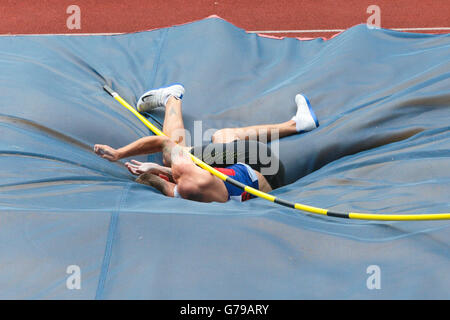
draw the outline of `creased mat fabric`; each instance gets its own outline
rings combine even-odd
[[[287,121],[296,111],[294,96],[300,92],[308,96],[321,124],[312,132],[283,138],[276,146],[284,163],[289,184],[272,193],[286,200],[342,211],[415,214],[449,212],[450,175],[450,35],[427,35],[368,29],[363,25],[356,26],[327,41],[265,38],[250,34],[220,19],[214,17],[189,24],[146,32],[112,36],[0,36],[0,299],[302,299],[306,298],[371,299],[450,299],[449,221],[407,222],[378,222],[343,220],[298,212],[257,198],[244,203],[208,204],[164,197],[153,189],[136,183],[123,165],[102,160],[91,151],[95,142],[119,147],[150,133],[142,123],[101,89],[106,82],[132,105],[148,89],[176,82],[186,86],[183,109],[186,128],[192,132],[197,120],[202,120],[202,130]],[[67,267],[73,265],[81,267],[81,290],[67,290]],[[377,265],[381,271],[381,290],[367,289],[368,266]],[[163,110],[157,110],[149,118],[155,125],[163,121]],[[160,161],[160,157],[149,156],[150,161]]]

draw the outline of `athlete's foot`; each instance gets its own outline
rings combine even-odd
[[[306,96],[301,94],[297,94],[295,98],[295,102],[298,108],[296,115],[292,119],[296,124],[296,131],[300,133],[310,131],[318,127],[319,126],[319,122],[315,114],[312,109],[309,101]]]
[[[137,104],[137,108],[139,112],[143,113],[144,112],[148,112],[158,107],[165,107],[166,104],[169,98],[172,96],[177,99],[182,99],[185,91],[184,87],[180,84],[176,84],[170,86],[152,90],[145,92],[140,98]]]

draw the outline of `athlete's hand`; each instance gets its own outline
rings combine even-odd
[[[148,173],[158,174],[159,172],[160,165],[156,164],[157,163],[147,162],[143,163],[135,160],[131,160],[131,162],[126,162],[125,165],[130,172],[135,175],[139,175],[143,173],[150,172]]]
[[[94,152],[98,155],[110,161],[116,161],[120,159],[119,152],[115,149],[107,145],[103,145],[97,144],[94,147]]]

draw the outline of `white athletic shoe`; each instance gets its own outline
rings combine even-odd
[[[148,112],[158,107],[165,107],[166,103],[171,95],[177,99],[182,99],[185,91],[184,87],[180,84],[175,84],[167,87],[151,90],[144,93],[139,99],[137,105],[137,110],[142,113],[144,112]]]
[[[296,123],[296,130],[300,133],[310,131],[318,127],[319,126],[319,122],[315,114],[312,109],[309,101],[306,96],[301,94],[297,94],[295,98],[295,102],[298,108],[296,115],[292,118]]]

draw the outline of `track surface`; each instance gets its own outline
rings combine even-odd
[[[338,32],[325,30],[342,30],[360,23],[365,23],[370,15],[366,10],[371,5],[378,5],[381,10],[381,28],[438,28],[434,30],[419,31],[437,33],[450,32],[450,0],[340,0],[262,0],[258,1],[216,0],[130,0],[126,1],[120,0],[99,1],[95,0],[0,0],[0,34],[37,34],[60,33],[116,33],[140,31],[190,22],[213,15],[217,15],[248,31],[263,31],[268,35],[300,37],[312,37],[323,36],[328,38]],[[81,11],[81,29],[69,30],[65,22],[70,15],[66,13],[67,7],[74,4],[78,5]],[[295,31],[284,33],[280,31]]]

